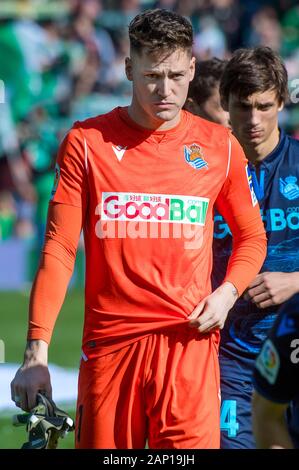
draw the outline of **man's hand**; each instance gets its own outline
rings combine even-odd
[[[52,391],[47,362],[47,351],[48,347],[47,343],[41,340],[28,341],[25,352],[23,365],[18,370],[11,384],[11,397],[18,407],[19,407],[26,411],[29,411],[36,406],[36,396],[39,391],[43,391],[47,397],[52,398]]]
[[[299,291],[299,272],[288,273],[278,272],[264,272],[256,276],[256,277],[250,284],[244,297],[246,300],[250,300],[260,308],[265,308],[280,304],[286,301]]]
[[[231,309],[238,297],[237,289],[229,282],[225,282],[211,294],[202,300],[189,316],[189,327],[198,328],[200,333],[208,333],[219,328],[222,329],[229,311]]]

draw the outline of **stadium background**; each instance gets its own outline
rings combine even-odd
[[[18,448],[26,438],[24,430],[11,428],[11,419],[14,409],[9,402],[9,383],[17,366],[21,362],[25,340],[29,291],[37,264],[45,226],[47,207],[53,181],[53,166],[58,145],[67,130],[75,120],[106,112],[116,106],[129,104],[131,88],[124,75],[124,59],[128,53],[127,25],[136,14],[146,8],[159,7],[174,10],[190,18],[195,30],[194,53],[199,60],[212,57],[229,58],[232,51],[239,47],[267,45],[278,51],[284,59],[288,70],[292,101],[281,114],[281,126],[296,137],[299,137],[299,107],[295,105],[299,98],[299,7],[296,0],[251,1],[231,0],[59,0],[0,0],[0,287],[0,434],[0,448]],[[55,376],[54,398],[74,415],[75,383],[80,354],[83,306],[84,262],[83,247],[81,242],[70,288],[56,328],[50,350],[49,362],[64,369],[52,369]],[[72,447],[74,439],[70,436],[60,443],[60,447]]]

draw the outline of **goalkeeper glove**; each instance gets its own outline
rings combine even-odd
[[[53,401],[41,393],[37,393],[37,405],[28,413],[20,414],[13,416],[13,424],[16,426],[20,426],[25,425],[28,433],[28,441],[22,445],[22,449],[53,449],[57,448],[59,438],[64,438],[67,433],[74,430],[74,424],[72,419],[68,415],[68,414],[58,408]]]

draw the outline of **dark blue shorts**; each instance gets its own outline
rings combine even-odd
[[[254,449],[256,447],[252,431],[251,406],[251,399],[253,387],[251,381],[228,377],[221,377],[221,448],[226,449]]]
[[[241,363],[233,359],[228,360],[228,358],[220,357],[221,387],[221,413],[220,417],[221,437],[221,449],[255,449],[256,446],[252,430],[252,424],[251,403],[253,388],[251,377],[251,368],[248,363],[248,369],[243,363],[243,374]],[[288,408],[286,416],[289,431],[295,447],[299,449],[299,398],[292,402]]]

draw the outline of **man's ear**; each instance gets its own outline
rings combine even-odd
[[[128,80],[131,81],[133,80],[132,67],[132,59],[130,57],[126,57],[125,62],[125,72]]]
[[[193,99],[194,98],[189,97],[188,96],[184,105],[184,109],[194,114],[196,114],[195,112],[196,106],[195,106],[196,104]]]
[[[205,118],[206,118],[205,114],[201,107],[192,97],[188,97],[184,105],[184,109],[197,116],[199,116]]]
[[[195,57],[192,57],[190,63],[190,82],[194,79],[195,73],[195,67],[196,61]]]
[[[284,102],[281,102],[281,103],[278,108],[278,112],[282,111],[282,110],[284,107]]]

